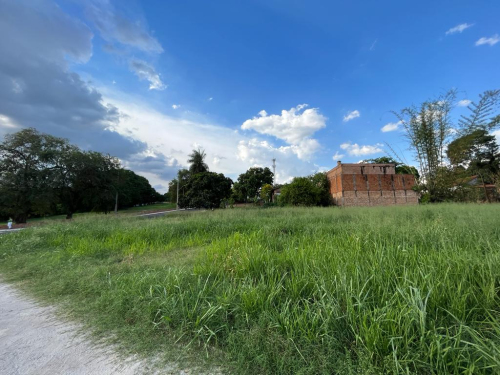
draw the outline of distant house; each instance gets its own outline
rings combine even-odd
[[[369,163],[349,164],[345,164],[338,161],[336,167],[326,173],[330,183],[330,192],[332,196],[334,204],[340,206],[380,206],[397,205],[418,204],[418,193],[412,189],[416,185],[415,177],[410,174],[396,174],[395,169],[395,164],[373,164]]]

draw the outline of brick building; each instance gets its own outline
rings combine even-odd
[[[342,206],[370,206],[391,205],[418,204],[418,194],[411,189],[415,184],[415,179],[413,175],[409,174],[395,174],[395,164],[372,164],[368,163],[352,164],[344,164],[339,161],[336,167],[326,173],[330,183],[330,191],[335,205]]]

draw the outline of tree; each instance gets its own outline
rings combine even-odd
[[[479,95],[480,99],[477,103],[473,102],[468,106],[470,113],[469,117],[462,115],[458,123],[458,127],[462,136],[463,135],[469,134],[477,130],[491,131],[500,125],[500,115],[496,114],[495,117],[495,110],[497,110],[500,102],[500,90],[489,90]]]
[[[121,168],[118,160],[112,156],[90,151],[82,151],[77,147],[70,144],[67,140],[40,133],[34,129],[25,129],[7,136],[4,142],[0,144],[0,211],[4,214],[13,216],[17,223],[25,223],[29,215],[43,215],[64,212],[69,220],[76,211],[99,211],[110,212],[119,197],[122,206],[151,203],[162,198],[145,178],[137,175],[133,172]]]
[[[5,136],[5,142],[0,144],[0,196],[3,211],[12,216],[17,223],[25,223],[31,212],[35,212],[39,214],[44,214],[50,211],[50,204],[53,200],[51,196],[52,192],[49,187],[52,180],[54,169],[57,168],[56,161],[62,153],[71,148],[68,142],[63,139],[40,133],[35,128],[30,128]]]
[[[273,186],[269,184],[266,184],[262,186],[260,193],[260,197],[267,203],[271,201],[273,189]]]
[[[252,167],[244,173],[239,176],[237,181],[234,185],[234,193],[236,200],[246,202],[250,199],[258,197],[259,192],[263,185],[268,184],[272,185],[273,181],[273,174],[269,168]]]
[[[452,108],[455,97],[455,91],[452,90],[446,94],[434,100],[425,101],[418,107],[413,106],[394,113],[402,123],[406,132],[406,136],[410,144],[410,149],[414,151],[416,158],[419,163],[419,169],[425,186],[421,189],[425,189],[431,197],[431,200],[442,200],[442,194],[450,187],[444,186],[445,176],[442,175],[445,155],[445,147],[449,140],[452,133],[452,128],[450,118],[450,112]]]
[[[185,193],[179,197],[179,205],[183,208],[216,208],[220,206],[221,201],[229,198],[231,193],[232,180],[226,177],[222,174],[218,174],[213,172],[203,172],[195,174],[191,177],[185,186]]]
[[[448,145],[447,154],[451,164],[456,168],[461,168],[467,175],[480,175],[485,182],[492,182],[494,178],[499,172],[499,161],[497,157],[499,146],[497,145],[495,136],[488,134],[487,130],[483,129],[478,129],[470,133],[462,136],[456,139]]]
[[[281,189],[280,202],[291,205],[315,206],[319,205],[326,206],[331,203],[331,197],[329,191],[330,187],[329,182],[325,173],[315,173],[317,174],[306,177],[295,177],[290,184],[284,185]]]
[[[189,172],[194,175],[195,174],[199,173],[208,172],[209,169],[207,164],[206,164],[204,160],[205,160],[206,154],[204,150],[200,149],[196,150],[193,150],[191,154],[189,156],[188,163],[190,163]]]

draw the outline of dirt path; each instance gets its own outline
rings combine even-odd
[[[55,315],[53,308],[40,306],[24,297],[16,290],[10,286],[0,282],[0,374],[6,375],[51,374],[99,375],[116,374],[124,375],[139,374],[187,374],[187,372],[172,367],[153,370],[151,365],[133,358],[122,360],[111,350],[97,347],[88,340],[76,333],[79,329],[77,325],[63,321]]]

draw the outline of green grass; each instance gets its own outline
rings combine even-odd
[[[17,283],[45,301],[58,302],[74,317],[92,326],[97,335],[110,336],[126,350],[153,355],[188,346],[196,359],[208,358],[227,365],[230,372],[252,374],[490,374],[500,372],[500,207],[496,205],[438,205],[434,206],[342,209],[332,208],[279,208],[176,213],[154,220],[113,217],[84,218],[0,237],[0,270],[5,280]]]
[[[176,203],[165,202],[163,203],[158,203],[149,205],[132,207],[118,210],[119,214],[139,214],[142,212],[153,211],[168,210],[176,208]],[[36,223],[58,221],[62,221],[66,220],[66,215],[51,215],[53,216],[48,216],[33,218],[28,219],[27,223]],[[105,214],[101,213],[92,213],[89,212],[85,213],[77,213],[73,214],[73,219],[80,218],[86,216],[91,216],[93,217],[103,215]],[[7,221],[3,222],[0,222],[0,225],[7,225]],[[114,213],[110,213],[110,215]]]

